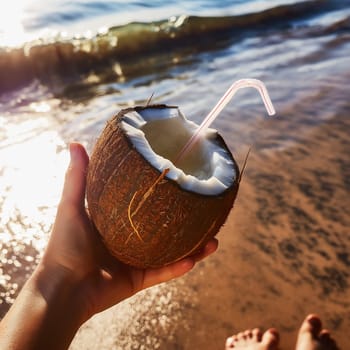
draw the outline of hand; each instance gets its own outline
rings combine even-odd
[[[162,268],[141,270],[123,264],[110,255],[93,227],[85,208],[85,197],[86,175],[89,160],[85,150],[80,144],[70,144],[71,162],[67,172],[63,191],[56,218],[46,251],[39,264],[22,289],[9,311],[0,322],[0,349],[25,350],[66,350],[81,325],[93,315],[115,304],[145,288],[178,277],[191,270],[195,263],[216,250],[218,242],[214,239],[209,242],[201,253]]]
[[[73,142],[70,146],[71,162],[67,171],[64,187],[55,222],[48,246],[41,263],[42,270],[51,271],[45,275],[49,278],[56,278],[53,276],[62,276],[77,286],[78,299],[84,314],[83,319],[87,319],[93,315],[131,296],[142,289],[167,281],[180,276],[192,269],[195,263],[217,250],[218,243],[216,239],[211,240],[199,254],[182,260],[162,268],[141,270],[126,265],[118,261],[108,253],[92,224],[85,208],[85,197],[86,175],[89,159],[85,149],[79,144]]]

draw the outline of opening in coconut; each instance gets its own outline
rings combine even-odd
[[[121,124],[126,134],[139,153],[154,167],[161,172],[165,169],[169,169],[166,177],[178,183],[180,187],[186,190],[207,195],[218,195],[233,185],[238,176],[232,156],[215,129],[208,129],[203,136],[183,159],[177,163],[175,161],[182,148],[194,133],[199,126],[187,119],[177,107],[162,107],[154,106],[130,112],[124,115]]]

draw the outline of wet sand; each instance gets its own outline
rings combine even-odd
[[[261,121],[260,130],[267,130],[261,142],[254,145],[234,208],[225,226],[219,234],[220,246],[217,253],[201,263],[190,273],[179,280],[145,291],[124,304],[97,316],[82,328],[70,349],[223,349],[226,337],[241,330],[254,327],[268,328],[275,327],[281,331],[281,349],[293,350],[297,331],[305,315],[312,312],[318,313],[324,321],[324,325],[331,330],[343,350],[349,345],[350,311],[350,256],[349,215],[350,164],[349,155],[350,103],[343,103],[325,123],[312,125],[310,115],[305,113],[305,105],[300,105],[293,110],[294,126],[302,119],[310,120],[307,132],[301,133],[296,128],[292,130],[288,110],[282,111],[283,118],[275,130],[266,125],[272,121]],[[298,140],[288,147],[288,135],[292,135]],[[243,150],[240,151],[239,163],[243,161]]]
[[[244,113],[240,113],[241,133],[232,134],[235,127],[227,111],[217,126],[241,165],[248,147],[253,146],[235,205],[225,226],[219,234],[220,246],[218,252],[198,265],[192,272],[178,280],[152,288],[93,318],[82,327],[71,346],[71,350],[150,349],[222,349],[227,336],[247,328],[256,327],[267,328],[272,326],[280,329],[282,340],[281,350],[293,350],[297,330],[305,315],[311,312],[319,312],[327,328],[331,329],[343,350],[349,345],[348,332],[350,324],[350,272],[349,200],[350,176],[349,141],[350,119],[349,87],[343,83],[350,78],[344,73],[341,80],[329,79],[313,94],[306,94],[305,98],[291,98],[276,106],[280,117],[273,119],[265,119],[252,123],[244,123],[248,118]],[[40,209],[40,216],[29,218],[20,212],[7,220],[3,214],[4,230],[13,234],[12,241],[2,241],[3,277],[12,276],[1,288],[1,316],[5,313],[42,251],[31,244],[36,236],[44,247],[42,236],[48,235],[58,197],[48,202],[46,196],[42,202],[49,206]],[[91,144],[90,123],[82,130],[77,126],[81,119],[72,117],[61,127],[70,131],[66,139],[73,139],[84,134]],[[26,155],[30,145],[25,143],[20,148],[10,147],[9,154]],[[66,151],[59,140],[52,143],[59,160]],[[51,170],[57,179],[62,179],[65,166],[62,159],[61,174],[53,167],[45,176],[50,179]],[[28,177],[34,170],[32,160],[22,175]],[[60,185],[49,181],[50,190],[56,189],[59,197]],[[45,159],[55,161],[50,150]],[[27,208],[33,208],[33,201],[29,200]],[[63,134],[62,130],[52,124],[56,129]],[[15,234],[23,234],[21,240]]]
[[[231,80],[242,77],[255,77],[266,82],[279,118],[265,119],[260,99],[249,93],[236,98],[229,109],[225,109],[214,127],[220,130],[240,165],[250,145],[252,150],[234,208],[219,236],[220,244],[218,252],[198,265],[192,272],[178,280],[152,288],[95,317],[84,325],[72,343],[71,350],[186,349],[223,349],[226,337],[241,330],[254,327],[267,328],[273,326],[280,330],[283,350],[293,350],[297,330],[306,314],[317,311],[323,319],[326,327],[331,329],[343,350],[349,346],[348,333],[350,322],[350,246],[349,223],[350,155],[349,132],[350,128],[349,45],[347,21],[338,33],[331,31],[323,36],[322,25],[310,29],[295,26],[295,31],[261,33],[256,40],[250,37],[212,54],[168,56],[174,64],[162,68],[145,60],[149,73],[131,81],[92,86],[97,91],[83,90],[77,85],[78,96],[56,96],[36,83],[17,94],[7,96],[0,127],[0,187],[2,195],[0,199],[0,318],[5,313],[42,253],[53,221],[68,160],[67,143],[76,139],[91,147],[107,119],[120,108],[145,102],[154,90],[154,102],[180,105],[184,113],[198,123],[221,96]]]
[[[254,327],[277,327],[281,333],[283,350],[293,349],[297,330],[305,315],[311,312],[319,312],[327,328],[331,329],[342,349],[349,345],[348,332],[350,324],[350,280],[349,193],[350,164],[349,155],[350,105],[347,98],[349,88],[341,86],[324,94],[322,89],[315,94],[315,102],[310,96],[294,105],[283,104],[277,119],[262,119],[257,123],[247,124],[242,139],[248,139],[245,143],[230,136],[232,127],[223,135],[236,156],[238,163],[242,164],[251,139],[255,140],[234,208],[225,226],[219,234],[220,246],[218,252],[198,265],[192,272],[178,280],[152,288],[97,316],[84,325],[72,343],[71,350],[120,349],[223,349],[225,337],[244,329]],[[15,244],[2,242],[3,276],[9,275],[12,279],[1,290],[2,296],[0,310],[3,315],[37,260],[38,251],[24,237]],[[5,225],[8,232],[22,232],[30,237],[41,230],[43,235],[49,231],[55,209],[50,207],[40,217],[36,225],[28,223],[28,218],[19,214]],[[50,184],[59,194],[59,185]],[[226,130],[222,123],[219,129]],[[319,108],[313,108],[316,101]]]

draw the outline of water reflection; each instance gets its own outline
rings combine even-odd
[[[1,274],[0,283],[0,317],[2,316],[31,271],[46,244],[56,210],[64,176],[64,172],[68,162],[68,156],[65,145],[58,132],[52,129],[46,116],[36,118],[34,113],[33,118],[20,122],[0,117],[1,138],[0,147],[0,162],[1,166],[0,187],[1,198],[0,203],[1,214],[0,219],[0,270]],[[48,110],[48,104],[43,103],[31,106],[34,111]]]
[[[86,82],[66,87],[65,93],[53,99],[39,83],[22,91],[21,98],[7,98],[7,110],[0,119],[0,217],[0,318],[35,264],[46,242],[59,198],[64,172],[68,161],[65,140],[78,140],[91,145],[108,118],[122,107],[145,103],[154,92],[153,102],[179,105],[186,116],[199,123],[215,104],[233,80],[244,77],[255,77],[266,82],[279,115],[276,119],[266,119],[258,96],[253,92],[242,92],[220,116],[213,126],[221,131],[228,145],[241,165],[249,145],[254,145],[236,206],[224,232],[220,233],[221,250],[187,277],[183,285],[175,284],[179,291],[187,290],[189,294],[178,299],[184,314],[171,322],[173,338],[161,339],[167,348],[176,343],[187,348],[220,348],[212,344],[233,332],[250,327],[259,320],[262,327],[273,325],[283,330],[284,348],[291,348],[300,319],[307,312],[322,312],[327,325],[335,331],[340,343],[346,344],[350,319],[346,311],[349,307],[349,219],[346,215],[349,204],[349,93],[349,34],[345,26],[340,26],[341,32],[323,35],[323,28],[302,28],[297,31],[262,33],[257,37],[234,39],[232,45],[212,46],[217,51],[178,51],[173,54],[154,55],[131,63],[112,66],[115,78],[92,72]],[[135,304],[141,307],[132,315],[135,334],[125,319],[131,308],[127,303],[122,312],[115,312],[121,320],[111,317],[86,326],[91,338],[82,333],[85,344],[97,344],[99,334],[106,335],[95,348],[109,349],[121,340],[112,327],[125,335],[125,344],[144,344],[144,333],[160,335],[151,318],[148,322],[143,315],[155,310],[154,319],[160,320],[162,316],[174,317],[171,307],[176,301],[172,295],[171,304],[157,310],[139,298]],[[195,297],[195,307],[188,309]],[[213,337],[202,337],[210,331]]]
[[[7,141],[12,143],[0,149],[0,160],[3,165],[0,183],[0,190],[3,195],[1,225],[10,225],[11,231],[17,236],[19,240],[32,241],[33,234],[36,238],[35,245],[40,249],[44,244],[39,236],[44,237],[52,222],[53,210],[57,203],[62,185],[63,174],[67,164],[67,154],[64,143],[56,131],[48,130],[36,135],[37,128],[45,125],[49,122],[44,119],[28,120],[19,125],[7,125]],[[37,231],[36,227],[28,228],[30,223],[39,223],[44,232]],[[21,219],[13,220],[16,212],[21,212]],[[7,238],[5,234],[3,241]]]

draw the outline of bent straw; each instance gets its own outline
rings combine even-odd
[[[257,89],[261,96],[264,103],[266,109],[269,115],[274,115],[275,111],[267,90],[263,82],[259,80],[255,79],[242,79],[233,83],[211,111],[203,121],[199,127],[182,149],[174,162],[175,164],[182,160],[185,155],[190,151],[194,144],[198,141],[200,137],[204,132],[216,118],[218,115],[229,102],[233,97],[238,90],[242,88],[252,87]]]

